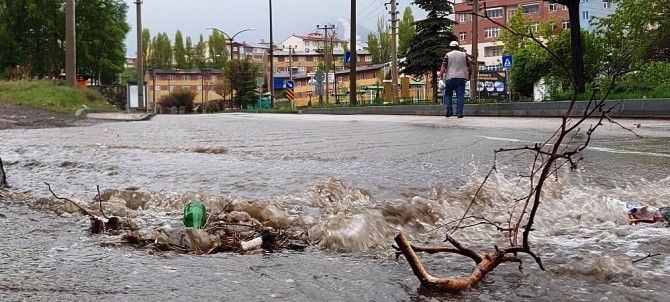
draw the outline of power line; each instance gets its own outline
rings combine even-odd
[[[381,13],[385,13],[385,9],[384,5],[380,3],[378,7],[371,11],[366,15],[356,19],[363,20],[370,20],[370,18],[369,17],[374,15],[376,13],[378,14],[374,17],[378,17],[380,14],[380,10],[381,8]]]
[[[374,3],[379,1],[377,0],[372,0],[369,5],[366,6],[366,7],[359,11],[357,11],[357,14],[362,14],[364,12],[374,4],[376,4]]]

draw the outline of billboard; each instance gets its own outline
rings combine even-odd
[[[507,84],[506,75],[504,71],[487,71],[479,70],[478,75],[477,90],[479,99],[507,99]],[[469,88],[469,83],[465,85]]]

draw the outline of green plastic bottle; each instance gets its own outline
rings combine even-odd
[[[183,222],[185,226],[191,228],[200,229],[204,227],[207,222],[207,214],[205,206],[201,202],[197,200],[192,200],[185,206],[184,211],[184,215]]]

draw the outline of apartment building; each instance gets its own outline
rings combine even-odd
[[[297,50],[290,53],[288,49],[274,51],[273,56],[275,73],[289,72],[289,67],[292,67],[294,73],[314,73],[318,68],[319,64],[324,62],[325,57],[323,53],[308,51],[310,52]],[[359,50],[357,53],[357,66],[365,67],[372,65],[372,56],[368,50]],[[334,64],[336,70],[345,70],[345,51],[341,50],[334,50],[333,55]]]
[[[172,91],[176,89],[188,89],[197,92],[195,103],[198,104],[207,102],[209,100],[220,99],[223,97],[213,92],[213,84],[223,79],[222,70],[218,69],[148,69],[145,76],[145,80],[147,84],[147,92],[148,108],[152,109],[154,104],[158,102],[163,95],[167,95]]]
[[[500,23],[506,24],[509,20],[515,14],[517,10],[521,10],[525,18],[532,21],[535,27],[538,28],[540,21],[552,18],[556,19],[562,28],[567,29],[570,25],[567,7],[562,5],[542,0],[487,0],[485,8],[482,7],[480,13],[486,13],[486,15]],[[478,17],[478,57],[480,69],[489,70],[498,70],[502,69],[501,59],[502,55],[503,43],[498,41],[503,29],[492,21],[482,17]],[[460,44],[468,53],[472,53],[472,25],[473,15],[471,15],[472,5],[468,2],[454,4],[455,17],[458,24],[454,27],[454,32],[457,37]]]
[[[583,29],[590,31],[594,29],[593,23],[599,18],[607,17],[615,12],[617,5],[610,0],[580,0],[580,24]]]
[[[563,5],[544,0],[488,0],[482,2],[480,13],[484,13],[492,19],[504,24],[515,14],[517,10],[521,10],[525,18],[534,22],[535,29],[539,26],[540,21],[552,18],[557,20],[557,25],[564,29],[570,28],[569,16],[567,7]],[[479,61],[480,69],[489,70],[500,70],[503,44],[497,39],[502,32],[502,28],[489,20],[479,17],[478,22]],[[615,12],[616,4],[611,3],[611,0],[579,0],[580,4],[580,27],[586,30],[592,30],[595,19],[605,17]],[[471,54],[472,36],[472,7],[470,1],[462,1],[454,5],[455,19],[458,23],[454,28],[454,32],[458,38],[460,44],[465,48],[467,52]]]
[[[305,53],[317,52],[321,49],[325,49],[324,48],[325,43],[332,43],[334,51],[344,51],[344,45],[345,41],[335,37],[328,36],[326,41],[326,38],[323,33],[318,32],[314,32],[306,35],[299,35],[293,34],[283,41],[280,45],[283,45],[284,48],[288,48],[289,46],[299,52],[307,52]]]

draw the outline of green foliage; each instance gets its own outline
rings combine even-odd
[[[112,111],[116,110],[103,96],[93,90],[80,88],[79,86],[73,88],[60,85],[52,81],[16,81],[8,82],[0,81],[0,103],[6,102],[64,114],[74,115],[77,110],[86,107],[96,110],[108,111]]]
[[[165,33],[160,33],[152,39],[150,51],[150,62],[152,67],[157,68],[171,68],[173,55],[172,44],[167,34]]]
[[[44,77],[58,75],[65,66],[65,13],[63,1],[53,0],[27,0],[23,1],[3,1],[0,5],[0,62],[0,70],[19,65],[27,67],[30,76]],[[130,28],[126,21],[127,7],[123,0],[91,0],[87,1],[76,1],[77,26],[76,30],[78,75],[90,75],[106,84],[116,81],[116,75],[122,71],[125,63],[125,51],[124,40]]]
[[[188,67],[188,54],[184,43],[184,39],[181,31],[177,30],[175,36],[173,48],[174,52],[174,59],[176,62],[176,67],[180,69],[184,69]]]
[[[377,33],[369,33],[367,38],[368,46],[368,50],[371,55],[373,64],[379,64],[383,63],[388,62],[391,55],[391,39],[390,28],[388,24],[383,17],[379,17],[377,24]]]
[[[402,18],[398,26],[398,53],[400,57],[406,56],[409,46],[410,41],[416,34],[416,29],[414,24],[415,20],[410,6],[406,6]]]
[[[197,95],[196,91],[192,91],[189,89],[185,89],[182,88],[173,90],[170,94],[161,96],[158,101],[161,107],[168,108],[174,107],[181,108],[183,107],[185,109],[185,113],[193,113],[194,100]]]
[[[533,84],[548,74],[552,64],[547,53],[536,44],[531,44],[523,48],[518,49],[514,55],[514,66],[510,71],[510,82],[509,84],[511,89],[523,96],[533,96]]]
[[[415,0],[413,3],[428,13],[425,19],[414,22],[416,28],[417,34],[410,40],[407,51],[406,60],[401,62],[402,72],[408,74],[418,76],[423,76],[428,73],[432,75],[434,91],[433,92],[434,97],[437,97],[437,72],[441,66],[442,60],[448,49],[448,46],[451,41],[458,41],[452,30],[454,23],[448,16],[454,12],[450,2],[438,0]]]
[[[221,69],[226,63],[228,59],[228,51],[227,47],[226,38],[223,34],[216,30],[212,32],[209,38],[209,57],[212,58],[211,68]]]
[[[226,67],[223,72],[226,80],[233,88],[234,92],[234,100],[238,108],[244,108],[249,103],[255,103],[260,97],[257,84],[257,77],[261,75],[261,66],[248,59],[242,60],[233,60],[227,63]]]
[[[666,0],[612,0],[617,6],[615,13],[605,18],[598,19],[596,23],[598,32],[604,35],[610,43],[619,53],[613,53],[613,57],[634,55],[633,62],[638,63],[646,59],[670,60],[670,54],[667,50],[670,46],[667,42],[670,38],[670,3]]]

